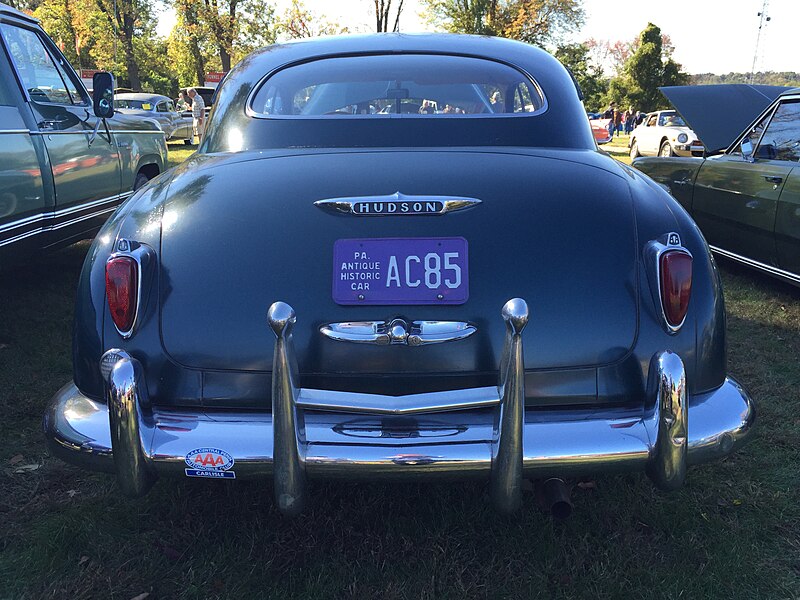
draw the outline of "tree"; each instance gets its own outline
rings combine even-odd
[[[283,36],[293,39],[307,38],[348,33],[348,28],[342,27],[337,23],[328,21],[324,15],[316,16],[305,7],[301,0],[292,0],[292,4],[276,22],[276,32],[278,36]]]
[[[578,29],[584,21],[585,13],[580,0],[425,0],[430,20],[450,32],[502,36],[544,46],[558,42],[565,34]]]
[[[127,75],[127,82],[133,90],[138,91],[142,90],[138,63],[135,56],[134,47],[134,40],[137,36],[141,38],[146,21],[152,22],[152,15],[150,11],[150,3],[145,0],[95,0],[96,7],[106,18],[110,27],[115,31],[122,47]]]
[[[262,0],[203,0],[198,5],[198,18],[214,39],[223,72],[230,71],[233,57],[240,58],[256,47],[271,43],[275,40],[274,11],[271,5]]]
[[[570,70],[578,83],[584,96],[584,104],[591,110],[598,110],[604,102],[604,98],[608,90],[608,83],[603,75],[602,68],[591,61],[590,50],[586,43],[581,44],[571,44],[560,46],[555,53],[555,57]]]
[[[180,62],[187,65],[191,74],[190,81],[185,82],[190,86],[203,83],[205,79],[207,61],[201,46],[201,41],[206,37],[198,13],[198,3],[194,0],[173,0],[173,5],[178,17],[175,29],[171,32],[169,43],[171,47],[182,46],[188,56],[184,58],[178,51],[176,58],[183,58]]]
[[[376,32],[386,32],[390,31],[395,32],[399,32],[399,21],[403,8],[404,0],[398,0],[398,4],[396,9],[395,18],[391,20],[391,12],[392,0],[374,0],[374,5],[376,16]],[[393,25],[391,31],[389,28],[389,23],[393,21]]]
[[[660,28],[649,22],[639,37],[635,49],[623,66],[622,73],[610,81],[609,94],[611,99],[626,105],[630,104],[640,109],[649,111],[667,105],[665,100],[658,88],[667,85],[680,85],[689,83],[689,76],[681,70],[681,66],[670,57],[674,49],[667,37],[666,49]]]

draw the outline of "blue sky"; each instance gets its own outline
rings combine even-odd
[[[762,0],[622,0],[584,0],[587,17],[585,26],[573,37],[573,41],[583,41],[589,38],[614,41],[634,39],[649,21],[654,23],[670,36],[676,48],[675,59],[690,73],[712,72],[720,74],[730,72],[749,72],[752,66]],[[800,71],[800,59],[795,42],[800,21],[800,0],[770,0],[768,12],[771,20],[762,31],[757,70]],[[373,32],[372,0],[303,0],[307,8],[349,27],[352,31]],[[407,32],[426,31],[432,29],[421,14],[423,7],[421,0],[406,0],[400,29]],[[174,23],[174,15],[167,12],[161,15],[159,33],[166,36]],[[290,4],[290,0],[277,0],[279,12]]]

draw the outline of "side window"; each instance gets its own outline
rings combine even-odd
[[[175,108],[173,102],[171,101],[169,101],[165,103],[166,105],[166,112],[175,112]]]
[[[652,115],[648,120],[646,124],[647,127],[651,127],[656,125],[657,119],[657,115]]]
[[[757,149],[756,156],[762,158],[795,162],[800,161],[800,101],[789,101],[780,104],[774,114],[773,118],[769,123]]]
[[[514,90],[514,113],[527,112],[534,112],[535,108],[528,86],[524,83],[519,83]]]
[[[170,111],[166,102],[162,102],[158,104],[157,103],[156,110],[158,112],[165,113]]]
[[[3,23],[0,28],[19,75],[32,100],[39,102],[47,102],[61,104],[83,104],[83,99],[76,86],[68,76],[64,68],[56,63],[46,49],[42,41],[36,33],[30,30]]]

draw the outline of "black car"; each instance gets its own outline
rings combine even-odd
[[[750,436],[755,416],[752,400],[726,371],[724,306],[719,277],[704,239],[685,211],[660,185],[598,151],[574,82],[554,57],[529,45],[502,39],[445,35],[337,37],[273,46],[246,57],[223,82],[202,144],[193,158],[138,193],[118,211],[93,244],[79,284],[74,343],[74,379],[56,394],[44,420],[53,453],[86,468],[114,472],[124,493],[141,496],[159,476],[228,479],[273,477],[276,503],[288,515],[303,509],[307,478],[486,477],[498,509],[509,512],[520,504],[523,477],[540,480],[556,514],[569,511],[564,477],[616,471],[644,471],[663,489],[681,486],[688,466],[729,454]]]

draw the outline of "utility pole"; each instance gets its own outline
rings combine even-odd
[[[760,19],[758,29],[753,61],[750,74],[749,83],[753,85],[757,65],[759,57],[759,48],[762,34],[762,30],[771,19],[767,14],[769,0],[763,0],[762,8],[758,15]]]

